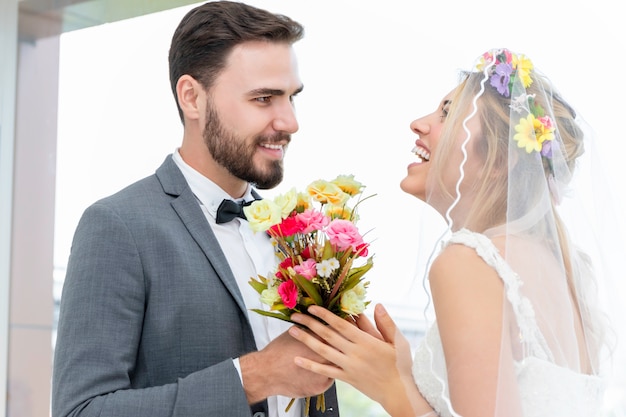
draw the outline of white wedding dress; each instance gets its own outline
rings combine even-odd
[[[533,316],[529,300],[523,297],[519,291],[521,283],[515,272],[508,266],[491,241],[486,236],[463,229],[453,234],[447,244],[454,243],[462,244],[475,249],[478,255],[489,265],[495,269],[505,285],[508,300],[511,304],[522,336],[529,341],[530,353],[524,360],[515,363],[518,384],[524,417],[560,417],[585,417],[601,415],[604,386],[603,381],[600,377],[577,372],[554,363],[550,352]],[[458,416],[451,409],[444,356],[437,325],[434,323],[418,347],[414,358],[413,373],[417,386],[424,397],[440,416]]]

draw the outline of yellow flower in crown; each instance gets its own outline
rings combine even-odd
[[[344,192],[339,186],[332,182],[324,180],[318,180],[311,183],[307,188],[308,194],[315,200],[323,204],[342,205],[349,199],[350,195]]]
[[[522,115],[514,127],[515,131],[514,138],[519,148],[523,148],[527,153],[538,152],[547,162],[549,169],[553,170],[551,160],[554,148],[559,147],[555,140],[556,125],[554,121],[535,100],[536,95],[523,91],[533,83],[532,75],[534,68],[533,64],[529,58],[522,54],[516,54],[506,49],[489,51],[482,55],[476,68],[489,76],[489,84],[496,89],[499,94],[510,99],[511,114],[517,114]],[[522,83],[523,89],[514,88],[515,79]]]
[[[514,136],[514,140],[517,141],[518,148],[524,148],[528,154],[534,151],[541,152],[541,145],[535,135],[536,117],[532,114],[528,114],[526,118],[521,118],[519,123],[515,127],[516,134]]]
[[[483,71],[483,70],[488,63],[488,53],[484,53],[480,58],[479,61],[476,65],[476,69],[479,71]]]
[[[536,119],[535,126],[535,130],[539,143],[543,145],[544,142],[553,140],[555,136],[554,135],[554,131],[555,129],[553,125],[552,119],[547,116],[543,116],[545,117],[540,117]]]
[[[503,97],[510,97],[516,78],[521,82],[524,88],[528,88],[532,84],[533,80],[531,74],[533,67],[532,61],[524,55],[518,55],[506,49],[490,51],[482,55],[476,67],[480,71],[485,71],[487,68],[487,74],[490,78],[490,85],[494,87]]]
[[[554,127],[552,121],[549,117],[545,116],[537,118],[534,114],[530,113],[525,118],[521,118],[519,122],[515,127],[516,134],[514,136],[514,140],[517,141],[518,148],[525,148],[526,152],[530,153],[534,151],[539,152],[546,158],[552,157],[547,152],[550,148],[544,149],[544,143],[554,140]]]
[[[533,70],[533,64],[531,60],[524,55],[520,55],[512,54],[512,58],[513,68],[517,70],[517,73],[520,78],[522,82],[524,87],[527,88],[531,85],[533,81],[529,73]]]
[[[271,200],[266,199],[256,201],[252,204],[243,208],[244,213],[252,230],[257,231],[266,231],[272,226],[281,222],[282,218],[282,212],[281,207]]]
[[[296,207],[298,203],[298,194],[295,187],[286,192],[275,197],[273,201],[279,206],[281,210],[281,215],[283,219],[290,215]]]
[[[360,193],[364,189],[363,184],[359,182],[354,179],[354,175],[340,175],[331,182],[335,184],[340,187],[342,191],[343,191],[351,196],[354,196]]]

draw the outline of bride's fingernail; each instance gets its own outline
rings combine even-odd
[[[300,334],[300,330],[296,327],[294,326],[289,329],[289,333],[293,336],[298,336]]]

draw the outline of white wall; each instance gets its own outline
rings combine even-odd
[[[317,2],[296,2],[288,0],[257,0],[250,3],[289,15],[305,23],[306,38],[297,45],[301,75],[306,88],[296,102],[301,127],[290,147],[286,162],[286,180],[275,192],[341,173],[353,174],[379,196],[361,206],[362,226],[375,241],[376,265],[372,273],[372,290],[381,300],[399,300],[418,272],[415,243],[424,218],[429,212],[417,200],[402,193],[397,185],[414,157],[410,152],[415,138],[408,127],[411,120],[429,112],[456,82],[458,69],[467,69],[478,55],[489,48],[504,46],[525,53],[552,79],[597,131],[616,190],[626,190],[626,179],[618,172],[626,141],[617,136],[621,130],[620,98],[626,93],[626,83],[620,82],[619,70],[625,67],[625,29],[617,24],[617,7],[607,0],[593,2],[572,1],[565,12],[559,5],[541,0],[526,0],[523,14],[515,3],[502,3],[496,0],[432,2],[409,2],[402,0],[380,2],[337,0],[324,6]],[[189,6],[140,18],[63,35],[60,101],[58,194],[55,263],[61,266],[67,258],[69,243],[78,216],[90,202],[152,172],[180,142],[181,130],[167,78],[167,54],[171,33]],[[387,216],[391,204],[402,207],[405,217]],[[616,195],[625,208],[625,191]]]
[[[4,416],[6,408],[6,397],[8,366],[9,300],[10,277],[12,203],[13,179],[14,122],[15,112],[17,57],[17,2],[10,2],[0,1],[0,50],[2,50],[2,65],[0,65],[0,416]]]

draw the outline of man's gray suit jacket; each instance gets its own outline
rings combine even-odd
[[[62,296],[53,371],[52,417],[77,416],[188,417],[263,416],[267,406],[265,401],[250,408],[232,359],[257,349],[242,297],[226,259],[196,199],[170,154],[156,173],[87,208],[78,225],[73,241]],[[323,417],[338,416],[335,385],[326,394],[327,410]],[[318,415],[312,401],[311,416]]]

